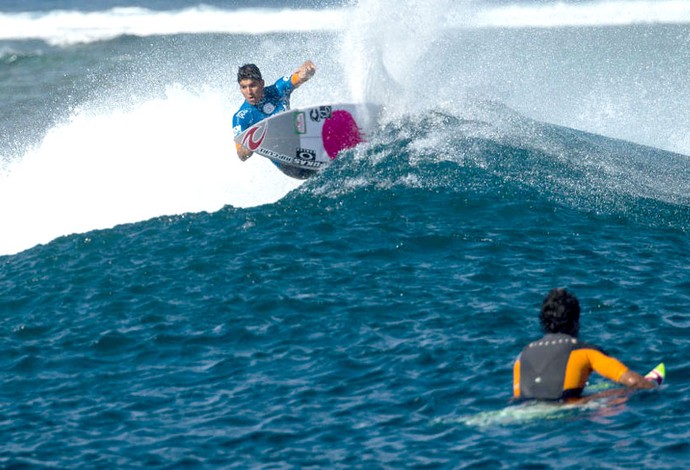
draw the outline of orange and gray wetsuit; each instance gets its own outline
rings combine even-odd
[[[564,334],[548,334],[541,339],[531,343],[523,349],[514,365],[513,394],[514,398],[548,400],[562,400],[580,396],[593,369],[604,377],[617,382],[628,369],[624,364],[604,352],[599,348],[583,343],[571,336]]]

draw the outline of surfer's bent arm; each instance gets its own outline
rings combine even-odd
[[[291,82],[295,89],[310,79],[316,72],[316,66],[311,60],[307,60],[300,66],[298,70],[294,72],[291,76]]]
[[[242,133],[245,129],[249,127],[248,123],[246,121],[246,111],[239,110],[233,117],[233,127],[234,137],[236,137]],[[235,143],[237,155],[241,161],[246,161],[254,152],[245,147],[238,143]]]

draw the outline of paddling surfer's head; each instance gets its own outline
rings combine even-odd
[[[579,326],[580,308],[578,299],[565,289],[559,288],[550,291],[543,302],[540,315],[540,322],[543,328],[546,333],[561,333],[570,335],[576,337],[579,331]]]
[[[255,105],[263,99],[264,91],[264,81],[258,67],[254,64],[245,64],[238,69],[237,79],[241,92],[244,97],[251,105]]]

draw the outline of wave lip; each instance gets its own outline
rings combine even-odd
[[[93,12],[59,10],[37,13],[0,14],[0,40],[25,40],[36,39],[43,40],[52,45],[61,46],[110,40],[123,35],[130,35],[143,37],[160,35],[217,33],[238,34],[263,34],[281,32],[312,32],[338,30],[342,28],[344,15],[342,10],[335,9],[325,10],[255,9],[225,10],[204,6],[199,6],[175,11],[157,11],[136,7],[125,7]]]

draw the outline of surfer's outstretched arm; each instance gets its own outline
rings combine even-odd
[[[310,79],[316,72],[316,66],[311,60],[307,60],[292,74],[291,79],[293,85],[296,89],[298,87]]]
[[[566,401],[570,404],[583,404],[593,400],[597,400],[602,398],[619,397],[627,397],[630,392],[634,389],[649,389],[657,387],[660,379],[653,376],[646,377],[628,369],[620,378],[617,382],[628,387],[601,391],[587,396],[573,399]]]

